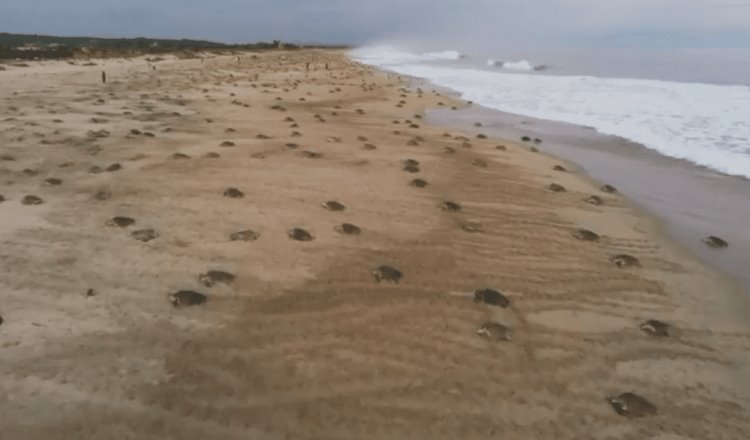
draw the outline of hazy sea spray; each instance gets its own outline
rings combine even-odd
[[[426,79],[439,86],[452,89],[460,93],[463,98],[494,109],[539,118],[590,126],[603,133],[620,136],[642,144],[669,156],[684,159],[729,174],[750,177],[750,87],[688,83],[640,79],[601,78],[586,76],[557,76],[493,71],[432,63],[422,54],[401,55],[392,58],[376,49],[362,48],[351,54],[355,59],[399,73]]]

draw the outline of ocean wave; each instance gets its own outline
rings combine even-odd
[[[494,109],[527,116],[594,127],[598,132],[622,137],[640,143],[665,155],[690,161],[727,174],[750,177],[750,87],[671,82],[667,81],[510,73],[421,63],[399,62],[390,64],[369,63],[403,74],[426,79],[439,86],[452,89],[460,93],[463,98]]]
[[[524,59],[517,61],[500,61],[492,59],[487,60],[487,67],[495,67],[504,69],[508,70],[521,71],[541,71],[546,70],[550,67],[546,65],[535,65],[528,61]]]

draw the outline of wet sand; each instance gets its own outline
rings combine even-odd
[[[471,130],[476,121],[483,123],[482,131],[495,136],[518,140],[525,136],[544,139],[544,144],[538,147],[543,151],[569,160],[598,182],[605,182],[614,186],[626,197],[664,222],[666,234],[704,262],[724,272],[741,284],[746,295],[750,296],[750,231],[747,225],[750,214],[750,181],[744,178],[725,175],[683,160],[666,157],[635,143],[613,136],[602,135],[590,128],[505,113],[478,106],[472,106],[459,111],[437,110],[429,113],[429,119],[436,123]],[[718,235],[729,243],[729,248],[719,250],[708,247],[702,241],[703,237]]]
[[[95,60],[96,67],[51,62],[0,71],[0,244],[0,425],[3,439],[211,438],[238,439],[470,439],[499,438],[734,439],[750,437],[750,329],[747,300],[726,279],[665,239],[657,222],[619,195],[602,193],[588,176],[554,157],[530,151],[525,145],[425,122],[425,109],[464,104],[447,96],[403,90],[405,81],[354,63],[337,52],[301,51],[163,61],[153,68],[144,60]],[[637,419],[618,414],[606,399],[630,391],[655,404],[656,412]],[[203,304],[174,308],[169,296],[184,289],[206,296]],[[648,334],[641,324],[654,319],[669,324],[668,336]],[[624,253],[638,259],[639,266],[620,268],[611,259]],[[383,265],[403,274],[392,282],[373,275]],[[292,228],[304,228],[313,239],[298,242],[287,235]],[[494,304],[475,302],[474,290],[489,288],[503,293],[481,296]],[[342,223],[357,225],[360,234],[341,234]],[[22,203],[28,194],[43,199],[40,205]],[[601,207],[584,202],[592,194],[602,198]],[[549,190],[552,183],[564,186],[564,193]],[[201,276],[212,269],[225,275],[212,277]],[[105,68],[109,83],[99,82]]]

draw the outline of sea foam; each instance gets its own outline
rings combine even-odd
[[[354,59],[402,74],[426,79],[438,86],[452,89],[460,93],[463,98],[490,108],[527,116],[589,126],[604,134],[615,135],[637,142],[668,156],[684,159],[727,174],[750,177],[750,87],[676,82],[640,79],[603,78],[586,76],[561,76],[521,73],[509,73],[441,63],[431,63],[428,54],[411,54],[397,51],[394,57],[377,49],[364,48],[352,53]],[[443,52],[454,55],[458,52]]]

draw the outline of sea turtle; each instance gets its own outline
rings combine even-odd
[[[533,142],[536,144],[541,144],[542,142],[542,140],[538,138],[534,138]]]
[[[62,184],[62,180],[58,178],[49,178],[45,180],[45,184],[52,186],[58,186]]]
[[[238,189],[236,188],[230,187],[225,190],[223,194],[225,197],[232,198],[242,198],[244,197],[244,193]]]
[[[617,414],[625,417],[638,418],[657,414],[657,407],[642,396],[636,394],[631,392],[626,392],[616,396],[606,399],[610,404]]]
[[[89,169],[89,173],[94,174],[98,174],[103,172],[104,171],[101,167],[97,166],[93,166]]]
[[[402,169],[407,172],[410,173],[419,173],[420,169],[418,165],[405,161]]]
[[[144,242],[148,242],[158,238],[159,234],[155,230],[151,229],[142,229],[131,232],[131,236],[135,239]]]
[[[373,270],[372,273],[375,278],[377,282],[383,281],[387,281],[392,282],[398,284],[403,276],[402,272],[395,268],[390,266],[385,265],[381,265]]]
[[[260,236],[260,234],[254,231],[250,230],[244,230],[236,232],[230,234],[229,237],[231,241],[253,241],[257,240]]]
[[[454,148],[447,146],[443,148],[442,148],[441,152],[445,154],[454,154],[456,150]]]
[[[365,150],[373,150],[377,149],[376,145],[369,143],[365,143],[362,148]]]
[[[224,141],[218,146],[223,147],[233,147],[237,145],[234,142],[230,141]]]
[[[596,206],[599,206],[603,204],[603,200],[600,196],[592,195],[585,200],[585,202]]]
[[[129,217],[121,216],[115,216],[106,222],[106,225],[110,227],[115,227],[124,228],[135,224],[135,219]]]
[[[441,204],[441,209],[450,212],[456,212],[461,210],[462,209],[461,205],[455,202],[450,201],[446,201]]]
[[[177,152],[172,155],[172,159],[180,160],[185,159],[189,159],[190,157],[189,155],[182,153]]]
[[[231,285],[234,281],[236,277],[232,274],[228,272],[220,270],[210,270],[205,273],[199,274],[199,280],[203,285],[207,287],[211,287],[217,284]]]
[[[355,225],[348,223],[342,223],[344,224],[337,225],[335,228],[336,231],[343,234],[352,235],[359,235],[361,232],[361,228]]]
[[[482,168],[487,168],[488,164],[488,163],[486,160],[478,158],[476,158],[471,161],[472,165],[475,166]]]
[[[668,337],[670,332],[670,325],[664,322],[654,319],[650,319],[640,324],[639,327],[641,330],[652,336],[661,337]]]
[[[703,243],[712,248],[724,248],[728,247],[728,242],[727,242],[721,238],[716,236],[710,236],[702,239]]]
[[[177,292],[169,294],[169,299],[174,307],[185,307],[199,305],[204,304],[207,300],[207,296],[201,293],[187,290],[182,290]]]
[[[464,231],[472,233],[479,233],[484,232],[484,227],[481,223],[471,222],[468,222],[461,224],[461,227]]]
[[[367,142],[368,140],[368,138],[364,136],[361,136],[361,135],[357,137],[357,140],[360,142]]]
[[[323,209],[324,208],[330,211],[343,211],[346,209],[345,205],[344,205],[337,201],[331,200],[332,201],[327,201],[323,203],[322,202]]]
[[[592,231],[585,229],[582,228],[571,231],[572,235],[576,238],[583,241],[598,241],[600,236]]]
[[[117,163],[112,163],[114,164],[111,164],[105,168],[105,171],[109,172],[113,172],[121,170],[123,168],[121,164]]]
[[[618,267],[622,268],[633,267],[639,267],[640,263],[637,258],[627,254],[620,254],[610,258],[610,261]]]
[[[548,185],[548,189],[551,191],[556,192],[566,192],[566,188],[563,186],[559,184],[555,183],[552,183]]]
[[[510,305],[510,301],[505,295],[498,291],[490,288],[486,288],[482,289],[478,289],[474,291],[474,303],[483,303],[491,305],[505,308]]]
[[[482,140],[487,139],[487,136],[484,134],[479,134],[475,137],[478,139]]]
[[[313,240],[313,236],[307,231],[301,228],[294,228],[288,231],[288,236],[292,239],[297,241],[301,241],[305,242]]]
[[[505,151],[507,150],[507,147],[504,145],[497,145],[495,148],[496,150]]]
[[[322,156],[322,154],[308,150],[304,150],[303,152],[302,150],[302,155],[308,158],[315,159],[321,158]]]
[[[477,330],[477,334],[487,339],[497,341],[510,341],[512,336],[512,329],[504,325],[498,323],[488,322],[481,325]]]
[[[524,136],[520,139],[524,142],[531,142],[532,139],[528,136]]]
[[[102,190],[95,193],[94,198],[99,201],[103,201],[108,199],[111,197],[111,193],[105,190]]]
[[[216,158],[220,158],[220,154],[215,152],[208,152],[202,157],[212,159]]]
[[[604,184],[600,189],[602,189],[600,190],[606,193],[617,193],[618,191],[616,188],[608,184]]]
[[[566,172],[567,171],[563,166],[559,165],[555,165],[553,168],[554,171],[562,172]]]
[[[419,188],[423,188],[427,186],[428,186],[428,182],[422,179],[415,179],[410,182],[410,186],[411,186]]]
[[[43,199],[37,196],[33,195],[27,195],[22,198],[21,203],[24,205],[40,205],[44,203]]]
[[[0,203],[4,202],[5,201],[5,197],[2,195],[0,195]]]

